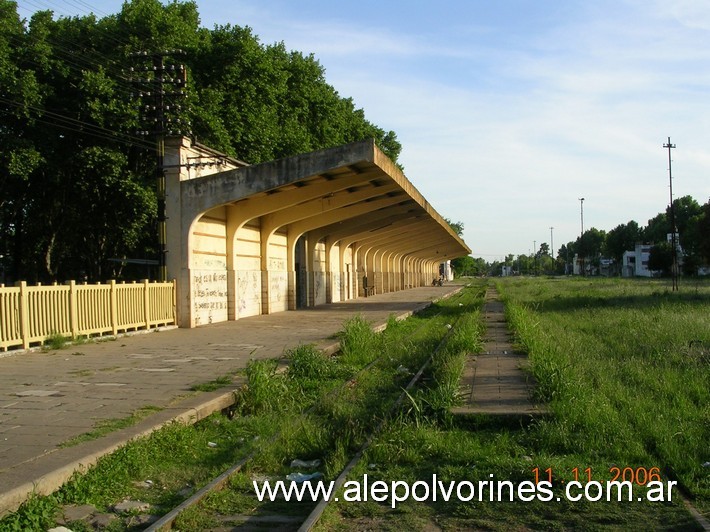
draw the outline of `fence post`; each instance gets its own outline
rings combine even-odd
[[[67,282],[70,288],[69,297],[70,323],[71,334],[73,339],[77,339],[78,337],[79,324],[78,323],[78,308],[77,293],[76,284],[74,280]]]
[[[29,338],[30,338],[29,323],[29,319],[27,289],[27,285],[26,281],[21,281],[15,284],[20,288],[19,306],[20,318],[20,329],[23,345],[23,349],[29,349],[30,345]]]
[[[171,296],[172,304],[172,310],[173,324],[177,326],[178,325],[177,294],[177,280],[173,278],[172,283],[171,291],[172,290]]]
[[[115,336],[118,334],[118,310],[117,297],[116,280],[110,280],[110,305],[112,334]]]
[[[147,330],[150,329],[150,308],[149,285],[149,280],[144,278],[143,282],[144,298],[144,311],[145,325]]]

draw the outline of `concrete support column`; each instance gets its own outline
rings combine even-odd
[[[288,288],[287,292],[288,296],[288,310],[297,310],[297,278],[298,272],[296,272],[295,263],[295,250],[297,238],[289,234],[287,238],[287,266],[286,264]]]
[[[410,265],[411,261],[410,258],[403,254],[402,259],[402,285],[405,290],[412,287],[412,282],[409,276],[411,272],[410,271]]]
[[[314,242],[304,234],[305,242],[306,258],[305,262],[306,266],[306,276],[308,288],[307,289],[307,297],[306,306],[311,307],[315,306],[316,304],[315,283],[316,285],[315,276],[316,275],[315,268],[315,248],[318,242]]]
[[[270,285],[268,261],[269,245],[271,234],[270,230],[262,226],[260,233],[260,252],[261,274],[261,314],[271,314],[270,301]]]
[[[375,273],[375,285],[376,293],[385,293],[385,276],[383,260],[383,251],[379,250],[373,253],[373,269]]]
[[[237,215],[236,210],[232,205],[226,209],[227,216],[226,229],[226,258],[227,268],[226,272],[227,276],[227,320],[238,320],[237,293],[236,252],[237,254],[236,237],[240,225],[237,221]]]
[[[405,277],[404,268],[404,258],[402,255],[398,255],[395,262],[396,266],[396,279],[398,290],[403,290],[407,288],[407,285]]]
[[[383,293],[393,292],[391,273],[390,252],[382,252],[380,262],[382,266],[382,271],[383,273],[382,277]]]
[[[393,291],[398,291],[402,290],[401,286],[401,282],[399,277],[399,273],[400,269],[398,263],[399,263],[398,254],[392,253],[389,260],[391,272],[391,276],[392,282],[391,286]]]
[[[352,285],[352,273],[351,271],[349,279],[347,269],[345,263],[345,254],[347,250],[347,246],[346,246],[341,242],[339,246],[338,254],[339,258],[339,268],[341,276],[340,291],[340,301],[345,301],[349,300],[348,287]]]
[[[288,286],[288,310],[297,310],[296,293],[296,278],[297,272],[294,270],[290,270],[287,272]]]
[[[192,282],[190,268],[191,261],[190,238],[192,220],[183,219],[180,182],[190,176],[184,175],[183,156],[183,150],[188,149],[191,141],[184,139],[169,139],[165,145],[165,156],[164,161],[166,182],[165,201],[166,217],[168,221],[166,228],[166,263],[168,279],[176,279],[176,302],[177,322],[180,327],[195,327],[191,304],[192,296]]]
[[[354,241],[351,245],[352,253],[351,252],[352,265],[350,274],[351,292],[352,299],[357,299],[360,295],[360,285],[361,281],[359,271],[360,256],[359,247]]]
[[[367,262],[367,250],[361,247],[358,247],[356,253],[355,261],[354,262],[357,266],[354,273],[355,283],[354,285],[355,289],[355,297],[364,297],[365,295],[363,289],[363,277],[368,276],[368,285],[371,286],[373,281],[371,277],[371,272],[368,271]]]
[[[376,263],[375,259],[376,251],[371,249],[367,251],[365,259],[366,269],[368,280],[368,286],[374,287],[375,293],[382,293],[381,278],[380,272],[376,271]]]
[[[326,295],[326,303],[328,304],[333,303],[334,286],[334,272],[332,271],[331,260],[332,251],[335,243],[329,239],[325,239],[325,266],[326,270],[325,277],[326,287],[325,285]],[[342,285],[342,269],[340,269],[341,283]],[[339,291],[337,295],[340,295]]]
[[[390,290],[394,292],[400,290],[398,278],[398,271],[396,257],[396,253],[391,253],[388,258],[387,261],[389,265],[390,277]]]

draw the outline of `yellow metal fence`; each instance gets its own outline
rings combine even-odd
[[[175,283],[152,283],[148,281],[128,284],[112,281],[107,284],[77,284],[73,281],[64,285],[28,286],[24,281],[13,287],[0,287],[0,352],[15,347],[29,348],[33,344],[44,342],[48,337],[56,335],[73,338],[111,333],[115,335],[121,332],[175,324]]]

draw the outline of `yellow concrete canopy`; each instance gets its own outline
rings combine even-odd
[[[186,326],[354,298],[372,291],[389,291],[427,284],[437,275],[440,262],[466,255],[471,251],[390,159],[370,140],[326,149],[251,166],[230,160],[226,170],[210,172],[189,162],[217,157],[216,152],[190,143],[186,138],[166,142],[168,273],[178,280],[178,308],[181,325]]]

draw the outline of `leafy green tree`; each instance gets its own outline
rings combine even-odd
[[[702,209],[699,203],[689,195],[686,195],[673,201],[676,226],[678,231],[681,236],[688,235],[691,228],[696,222],[699,216],[702,215]],[[684,246],[691,247],[695,247],[695,242],[688,241]]]
[[[15,2],[0,0],[0,191],[0,253],[12,279],[49,281],[78,278],[80,273],[91,280],[102,280],[119,274],[110,258],[154,258],[157,245],[155,184],[156,162],[153,145],[135,136],[135,129],[144,129],[139,110],[154,103],[151,97],[137,95],[152,86],[128,81],[130,67],[150,65],[151,54],[173,48],[186,51],[178,58],[188,66],[188,91],[178,115],[192,123],[192,134],[199,140],[230,155],[254,163],[373,137],[388,156],[396,162],[401,148],[394,132],[387,132],[368,121],[350,98],[343,98],[326,82],[324,69],[314,57],[287,50],[282,43],[264,46],[248,27],[222,26],[209,30],[201,27],[195,1],[129,0],[118,14],[99,19],[93,16],[55,19],[51,11],[36,12],[27,23],[19,18]],[[140,51],[148,54],[143,60],[133,56]],[[166,95],[172,106],[175,98]]]
[[[698,220],[697,230],[699,235],[700,235],[698,248],[701,261],[706,264],[710,264],[710,201],[709,201],[701,207],[703,213]]]
[[[636,244],[641,241],[642,232],[637,222],[631,220],[625,224],[621,224],[610,230],[606,236],[605,244],[603,250],[604,254],[618,262],[621,262],[624,252],[629,251],[634,249]]]
[[[666,276],[670,275],[673,261],[672,254],[672,246],[666,242],[661,242],[651,247],[648,264],[648,270],[662,272],[662,274]]]
[[[456,277],[467,276],[475,276],[484,274],[486,270],[486,265],[482,258],[474,258],[470,256],[455,258],[451,262]]]
[[[643,228],[642,233],[643,241],[650,244],[657,242],[665,242],[670,231],[670,223],[668,217],[664,211],[663,213],[659,213],[654,217],[648,221],[647,225]]]
[[[592,227],[583,233],[577,240],[576,250],[580,257],[584,258],[586,264],[598,264],[598,260],[602,252],[606,237],[606,232]]]
[[[460,222],[454,222],[447,218],[443,219],[460,238],[463,234],[464,228],[464,223],[459,221]]]

